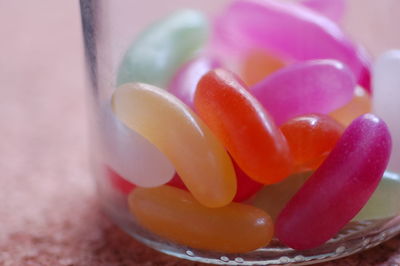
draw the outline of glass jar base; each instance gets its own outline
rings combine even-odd
[[[301,251],[294,250],[283,245],[279,241],[275,239],[266,247],[244,254],[228,254],[194,249],[173,243],[157,236],[137,225],[127,209],[126,202],[122,197],[114,194],[113,200],[110,201],[110,194],[102,199],[109,198],[101,203],[105,211],[117,225],[118,225],[126,232],[139,241],[148,246],[163,253],[179,258],[198,262],[224,265],[310,265],[340,258],[371,248],[391,238],[400,232],[400,216],[385,219],[354,222],[347,225],[337,236],[318,248]]]

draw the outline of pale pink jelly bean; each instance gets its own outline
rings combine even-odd
[[[279,240],[291,248],[302,250],[318,247],[337,234],[361,209],[366,203],[376,188],[388,163],[391,151],[391,137],[386,124],[379,118],[371,114],[366,114],[356,119],[346,130],[331,153],[323,163],[288,203],[279,215],[276,222],[276,235]]]
[[[333,60],[313,60],[295,64],[280,70],[268,76],[263,80],[252,87],[250,90],[257,99],[270,114],[278,125],[282,124],[293,117],[313,113],[327,114],[347,104],[353,98],[354,88],[356,84],[354,76],[348,68],[340,62]]]
[[[168,87],[169,88],[169,92],[173,94],[188,106],[193,109],[193,105],[194,95],[199,81],[201,77],[209,71],[213,69],[221,67],[221,63],[216,59],[209,56],[203,56],[192,60],[186,64],[176,73]]]
[[[351,42],[338,25],[326,17],[314,11],[299,4],[286,1],[264,0],[238,0],[232,2],[215,21],[215,29],[213,39],[214,46],[222,52],[233,49],[236,53],[246,51],[252,47],[258,47],[285,57],[297,60],[324,59],[335,59],[344,63],[353,71],[359,84],[363,86],[366,90],[370,92],[370,63],[363,49],[359,48]]]
[[[102,147],[101,151],[96,152],[96,156],[101,156],[101,160],[109,166],[117,173],[122,176],[128,181],[142,187],[155,187],[166,184],[173,178],[175,172],[175,168],[167,157],[162,153],[151,143],[138,133],[126,127],[122,122],[118,120],[112,112],[111,106],[106,105],[102,107],[100,129],[97,133],[101,136],[101,140],[104,145],[96,145],[97,148]]]
[[[301,0],[300,3],[309,8],[327,17],[336,22],[340,22],[343,17],[345,13],[346,8],[347,0]]]

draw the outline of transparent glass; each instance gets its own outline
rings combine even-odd
[[[128,205],[128,194],[133,190],[132,178],[123,175],[133,174],[147,176],[149,170],[154,175],[167,173],[174,174],[169,161],[148,141],[116,118],[112,110],[112,96],[118,85],[120,67],[129,47],[149,26],[179,9],[186,8],[196,9],[212,17],[226,6],[231,0],[212,1],[186,0],[163,1],[155,0],[140,1],[124,0],[80,0],[86,53],[90,94],[88,100],[91,112],[90,128],[92,140],[91,158],[100,201],[105,211],[117,225],[132,236],[147,245],[162,252],[184,259],[209,263],[233,265],[307,265],[340,258],[373,247],[397,234],[400,230],[400,216],[392,215],[375,219],[362,219],[350,221],[337,235],[318,247],[304,250],[295,250],[288,247],[275,238],[266,246],[253,251],[243,253],[221,252],[194,248],[177,243],[150,231],[140,225],[130,211]],[[348,0],[344,16],[338,23],[355,43],[363,44],[371,55],[373,64],[376,57],[386,50],[400,48],[400,41],[396,30],[400,6],[398,0]],[[397,172],[389,167],[385,175],[395,181],[391,194],[400,194],[396,186],[400,179]],[[233,59],[228,64],[236,64]],[[399,169],[398,164],[391,167]],[[391,132],[392,136],[400,132]],[[397,197],[388,200],[397,201]],[[252,204],[250,200],[243,204]],[[228,52],[227,61],[231,59]],[[160,62],[166,59],[159,58]],[[311,3],[319,1],[307,1]]]

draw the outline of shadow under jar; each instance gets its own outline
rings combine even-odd
[[[400,6],[393,1],[323,0],[281,1],[275,0],[169,1],[167,5],[162,1],[150,0],[145,3],[126,0],[80,0],[81,7],[90,93],[88,100],[91,112],[92,162],[100,200],[106,212],[116,224],[135,238],[154,249],[180,258],[208,263],[236,265],[306,265],[343,257],[374,246],[394,236],[400,229],[399,217],[400,183],[400,127],[395,119],[400,109],[397,104],[400,93],[400,60],[399,41],[388,33],[388,27],[380,24],[379,15],[390,17]],[[383,35],[371,41],[374,30]],[[375,23],[376,28],[359,27]]]

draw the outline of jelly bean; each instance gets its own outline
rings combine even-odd
[[[111,168],[105,165],[104,169],[105,173],[113,187],[124,194],[127,195],[136,187],[138,187],[136,185],[130,182],[124,177],[119,174],[114,170]],[[166,184],[177,188],[188,190],[184,184],[180,178],[176,173],[174,177]]]
[[[270,54],[265,52],[260,49],[252,49],[246,56],[242,67],[242,71],[243,80],[249,85],[253,85],[259,82],[265,78],[265,77],[279,69],[284,67],[285,65],[284,61]]]
[[[242,202],[247,200],[264,187],[264,185],[260,183],[255,181],[243,172],[234,160],[233,159],[233,163],[235,170],[237,178],[237,191],[233,201],[238,202]]]
[[[355,119],[363,114],[370,113],[372,109],[372,105],[371,96],[361,87],[357,86],[352,100],[344,106],[330,113],[330,116],[345,126],[348,126]]]
[[[279,215],[276,222],[276,235],[280,241],[292,248],[300,250],[314,248],[324,243],[336,234],[358,213],[368,200],[376,188],[385,170],[389,159],[391,147],[391,138],[386,124],[379,118],[371,114],[366,114],[356,119],[345,131],[335,147],[325,161],[307,181],[288,203]]]
[[[400,213],[400,204],[399,206],[400,198],[400,177],[398,174],[386,171],[378,187],[362,210],[361,210],[353,220],[360,221],[365,220],[386,218],[395,216]]]
[[[208,207],[221,207],[230,203],[236,192],[236,179],[231,160],[223,147],[199,118],[176,97],[164,90],[150,85],[139,83],[134,83],[121,86],[114,92],[112,102],[115,115],[130,128],[136,131],[147,139],[157,147],[171,160],[178,174],[182,177],[183,181],[193,195],[199,202]]]
[[[107,166],[104,168],[106,176],[109,178],[109,179],[114,188],[121,192],[123,194],[128,195],[135,187],[136,186],[125,179],[125,178],[120,175],[111,168]]]
[[[374,89],[373,102],[373,112],[383,118],[387,123],[393,138],[393,149],[391,159],[389,163],[388,169],[393,172],[400,173],[400,123],[399,119],[400,109],[400,50],[393,50],[387,52],[379,57],[376,62],[373,69],[373,85]]]
[[[294,159],[295,171],[296,172],[316,170],[325,159],[336,144],[344,130],[343,126],[328,116],[314,114],[312,115],[307,115],[294,118],[283,124],[280,128],[288,143]]]
[[[300,3],[327,17],[336,22],[339,22],[343,17],[345,13],[346,7],[346,0],[301,0]]]
[[[262,47],[267,50],[299,61],[314,59],[335,59],[349,66],[361,86],[370,91],[370,64],[364,50],[357,47],[347,38],[339,26],[326,17],[298,4],[285,1],[265,0],[238,0],[232,2],[222,14],[216,19],[213,43],[217,50],[231,50],[238,52],[246,51],[255,46]],[[279,24],[279,30],[276,29]]]
[[[232,203],[227,206],[220,208],[207,208],[201,205],[186,191],[168,186],[148,189],[142,188],[135,189],[129,196],[129,208],[139,224],[148,230],[171,241],[194,248],[213,251],[232,253],[239,253],[251,251],[264,246],[269,243],[273,235],[273,226],[272,221],[268,214],[261,210],[252,206],[239,203]]]
[[[278,71],[269,76],[251,88],[252,93],[272,116],[278,125],[282,124],[293,117],[313,113],[327,114],[344,105],[351,101],[354,93],[355,81],[353,75],[342,63],[332,60],[317,60],[313,61],[308,61],[295,64]]]
[[[206,43],[209,33],[209,27],[207,19],[203,14],[195,10],[185,9],[176,12],[151,26],[148,30],[142,33],[131,46],[125,55],[119,69],[117,81],[118,85],[131,82],[142,82],[152,84],[158,86],[165,87],[171,78],[181,65],[195,56]]]
[[[166,156],[159,151],[156,147],[143,137],[136,132],[128,128],[116,118],[111,109],[111,106],[104,106],[102,109],[102,117],[105,119],[101,121],[99,133],[103,144],[96,146],[105,148],[97,153],[105,157],[101,159],[127,180],[141,187],[153,187],[162,185],[171,180],[176,170]]]
[[[282,134],[273,122],[269,115],[252,95],[248,91],[243,82],[230,72],[220,69],[209,71],[199,82],[195,96],[195,109],[199,115],[217,137],[221,141],[242,170],[251,178],[256,181],[265,184],[270,184],[278,182],[289,175],[291,170],[291,159],[289,149],[286,141]]]
[[[264,185],[260,183],[254,181],[245,174],[236,163],[233,159],[233,165],[236,173],[237,181],[237,191],[233,200],[233,201],[238,202],[242,202],[247,200],[261,189],[262,189]],[[187,190],[186,186],[184,184],[181,180],[179,176],[176,174],[173,178],[168,184],[169,185],[182,189]]]
[[[281,182],[276,184],[266,186],[260,191],[255,194],[254,198],[249,201],[252,205],[265,211],[270,215],[274,221],[287,203],[295,194],[309,177],[313,173],[309,172],[304,172],[302,173],[298,173],[288,177]]]
[[[187,190],[188,190],[187,188],[180,177],[179,176],[178,174],[175,174],[171,181],[167,184],[169,185],[180,189]]]
[[[177,97],[183,102],[187,105],[193,109],[194,94],[196,90],[197,84],[202,76],[212,69],[217,68],[221,66],[220,62],[210,57],[198,57],[185,65],[179,70],[172,80],[169,86],[169,91]]]

